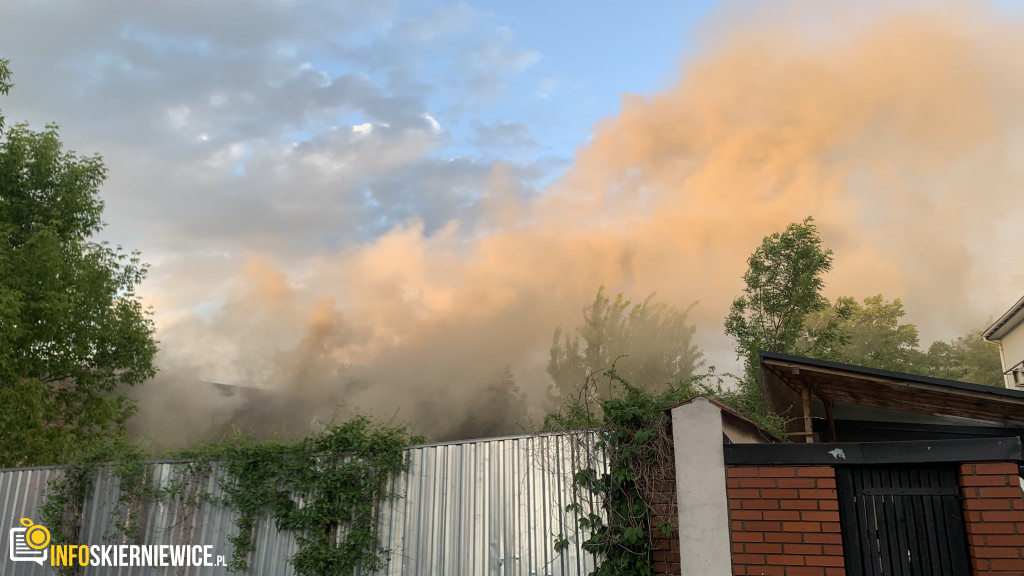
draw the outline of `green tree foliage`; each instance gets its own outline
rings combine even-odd
[[[154,376],[155,345],[152,321],[134,291],[147,272],[137,255],[92,240],[103,227],[99,188],[107,173],[99,156],[80,157],[63,149],[55,125],[35,133],[23,124],[15,124],[0,139],[0,430],[0,466],[48,464],[63,461],[122,428],[134,411],[134,404],[122,391]],[[9,77],[5,62],[0,65],[0,90],[7,91]]]
[[[601,373],[613,367],[626,380],[648,389],[660,389],[691,377],[704,363],[702,354],[693,341],[695,326],[687,320],[690,309],[680,310],[654,300],[653,294],[637,305],[620,293],[611,300],[602,286],[591,304],[583,309],[583,322],[573,334],[564,334],[559,326],[554,332],[547,371],[554,381],[558,398],[567,398],[586,382],[595,382],[593,391],[600,398],[609,398],[611,394],[607,380],[599,383],[587,376]]]
[[[929,348],[923,361],[928,370],[924,373],[930,376],[999,387],[1005,386],[1001,364],[997,345],[984,341],[981,330],[974,330],[949,342],[935,341]]]
[[[832,360],[861,366],[995,386],[1003,386],[998,347],[983,340],[980,330],[972,331],[949,342],[936,341],[924,352],[919,346],[918,328],[914,324],[901,322],[906,313],[900,299],[888,301],[881,295],[865,298],[862,304],[851,298],[839,298],[835,307],[809,314],[805,321],[808,331],[813,331],[816,326],[837,318],[836,308],[845,309],[847,316],[839,319],[840,344],[826,354],[807,354],[817,358]]]
[[[0,59],[0,95],[8,95],[9,89],[13,86],[10,81],[9,60],[4,59]],[[2,132],[4,125],[4,117],[1,108],[0,110],[0,132]]]
[[[734,301],[725,323],[726,332],[736,340],[736,351],[744,363],[744,377],[741,382],[745,397],[752,407],[760,402],[759,350],[795,354],[875,368],[998,386],[1003,385],[997,347],[984,341],[977,330],[950,342],[935,341],[926,353],[920,349],[918,330],[914,324],[901,322],[906,312],[900,299],[888,301],[880,294],[859,301],[850,297],[840,297],[832,304],[821,293],[824,274],[832,267],[832,251],[823,247],[812,219],[808,218],[801,223],[790,224],[784,232],[767,236],[748,260],[744,293]]]
[[[832,251],[823,247],[812,218],[808,217],[802,223],[792,223],[782,232],[769,235],[748,259],[748,269],[743,277],[745,284],[743,294],[735,299],[725,322],[726,333],[735,339],[737,355],[744,361],[744,387],[759,397],[756,389],[760,380],[759,350],[783,353],[809,353],[813,355],[826,355],[842,343],[838,325],[847,313],[843,307],[834,308],[834,314],[808,332],[804,321],[808,314],[820,312],[830,308],[828,300],[820,293],[824,284],[823,276],[832,267]],[[805,349],[798,347],[803,342]]]
[[[901,299],[886,301],[882,294],[863,299],[863,304],[850,297],[839,297],[834,306],[806,315],[805,324],[806,331],[812,333],[820,326],[829,322],[838,322],[839,330],[835,346],[826,351],[819,348],[813,356],[818,358],[895,371],[911,372],[921,364],[921,354],[918,348],[919,341],[917,327],[913,324],[900,323],[905,314]]]

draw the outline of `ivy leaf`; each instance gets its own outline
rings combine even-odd
[[[554,545],[554,549],[556,553],[561,553],[567,549],[569,545],[569,540],[562,535],[559,535],[556,539]]]

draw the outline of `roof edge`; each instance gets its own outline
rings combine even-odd
[[[717,399],[712,397],[700,395],[677,403],[665,409],[664,412],[671,414],[671,411],[675,408],[689,404],[699,399],[707,401],[717,407],[726,415],[744,424],[752,427],[767,440],[773,443],[783,443],[784,441],[757,423],[751,420],[734,409]]]
[[[1014,305],[982,333],[982,337],[987,341],[998,341],[1005,336],[1008,331],[1020,323],[1024,318],[1024,296],[1022,296]]]
[[[761,365],[766,360],[772,360],[804,364],[810,367],[814,367],[845,371],[855,374],[860,374],[945,387],[1019,399],[1024,399],[1024,390],[1014,390],[993,386],[931,377],[922,375],[884,370],[862,366],[793,355],[770,352],[761,350],[759,354]]]

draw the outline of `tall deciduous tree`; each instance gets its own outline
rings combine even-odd
[[[703,355],[693,341],[696,328],[688,319],[689,308],[681,310],[655,300],[653,294],[637,305],[620,293],[612,301],[601,286],[592,304],[583,309],[583,322],[572,334],[564,334],[561,328],[555,329],[550,351],[548,371],[554,381],[558,396],[565,397],[573,395],[587,382],[589,375],[597,374],[614,367],[621,378],[634,386],[654,390],[690,378],[703,364]],[[600,398],[609,398],[608,378],[590,378]]]
[[[824,248],[812,219],[808,217],[802,223],[792,223],[782,232],[769,235],[748,259],[748,269],[743,277],[745,284],[742,295],[736,298],[725,321],[726,333],[735,339],[737,356],[744,362],[744,385],[754,394],[760,379],[758,351],[762,350],[783,353],[805,353],[811,355],[823,355],[824,350],[833,350],[842,343],[839,324],[848,312],[843,307],[837,307],[835,316],[808,332],[805,326],[805,316],[828,309],[831,303],[820,293],[824,284],[823,276],[832,267],[832,251]],[[800,342],[807,342],[807,350],[797,346]]]
[[[833,304],[820,294],[824,273],[831,269],[832,252],[823,247],[812,219],[808,218],[801,223],[790,224],[784,232],[767,236],[748,260],[744,293],[735,300],[725,323],[727,333],[735,338],[737,355],[744,361],[744,398],[753,403],[760,402],[758,350],[795,354],[882,369],[999,386],[1002,382],[997,348],[981,339],[980,332],[973,332],[949,342],[935,341],[925,353],[919,347],[918,329],[914,324],[901,322],[906,312],[900,299],[888,301],[881,295],[865,298],[862,303],[851,297],[841,297]]]
[[[107,175],[100,156],[82,157],[63,149],[55,125],[35,133],[22,123],[11,126],[0,138],[0,431],[0,466],[47,464],[59,462],[118,432],[134,411],[134,404],[122,391],[155,375],[153,322],[133,291],[147,273],[136,253],[127,253],[92,239],[103,227],[99,188]],[[7,61],[0,61],[0,92],[10,88]]]
[[[922,355],[918,348],[919,343],[918,330],[916,325],[902,322],[905,312],[900,298],[888,301],[881,295],[864,298],[862,303],[853,298],[845,297],[838,298],[834,306],[808,315],[804,322],[809,331],[831,320],[837,320],[840,332],[839,344],[827,354],[811,354],[818,358],[894,371],[911,372],[922,369]]]
[[[1003,387],[998,347],[983,340],[978,329],[948,342],[935,340],[925,352],[920,349],[917,325],[902,322],[905,312],[900,298],[888,302],[881,294],[866,298],[861,304],[852,298],[838,298],[835,307],[807,315],[805,325],[810,330],[837,317],[836,309],[845,308],[848,314],[846,318],[839,321],[840,344],[826,354],[809,352],[813,357],[881,369]]]
[[[982,339],[982,330],[974,330],[949,342],[934,341],[925,355],[924,362],[927,369],[924,373],[930,376],[993,386],[1002,387],[1006,384],[1003,378],[998,346]]]

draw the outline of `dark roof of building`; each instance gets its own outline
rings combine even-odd
[[[782,415],[795,406],[799,414],[801,388],[806,384],[814,396],[823,401],[887,409],[920,414],[951,416],[996,423],[1007,426],[1024,426],[1024,392],[1002,388],[889,371],[777,353],[761,352],[762,382],[766,408]]]

